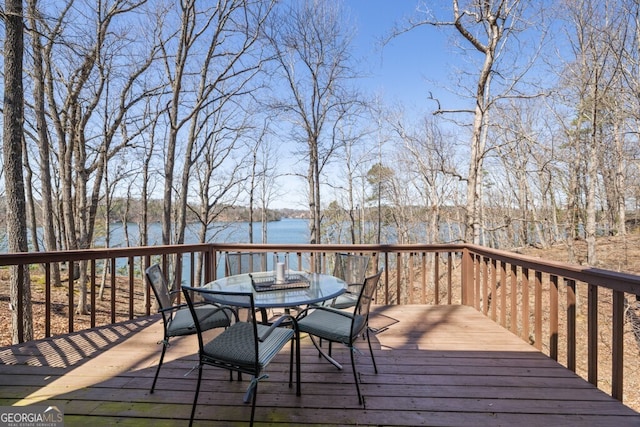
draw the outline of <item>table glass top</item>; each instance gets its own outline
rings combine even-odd
[[[300,276],[309,281],[309,286],[289,289],[267,290],[255,291],[249,274],[243,274],[225,277],[205,284],[203,288],[226,292],[253,293],[255,306],[261,308],[284,308],[312,304],[332,299],[345,292],[347,285],[343,280],[330,275],[297,271],[288,271],[289,275]],[[276,273],[272,272],[263,272],[251,273],[254,279],[273,277]],[[223,303],[225,301],[217,301]]]

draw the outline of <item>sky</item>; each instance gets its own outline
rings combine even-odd
[[[420,109],[434,108],[427,99],[429,90],[433,90],[433,84],[428,84],[430,80],[442,81],[447,78],[450,59],[447,54],[447,37],[444,31],[431,27],[419,27],[395,37],[382,48],[379,41],[388,36],[395,26],[403,28],[409,17],[425,16],[423,12],[417,11],[417,7],[424,2],[417,0],[346,0],[345,4],[352,14],[352,19],[356,22],[357,33],[354,43],[355,54],[366,58],[370,77],[366,79],[365,85],[379,93],[387,103],[397,102]],[[440,4],[449,5],[440,0]],[[441,9],[440,16],[445,16]]]

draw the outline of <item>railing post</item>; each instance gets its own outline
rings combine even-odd
[[[216,279],[217,274],[216,267],[217,263],[216,250],[214,245],[209,245],[206,251],[203,251],[204,259],[203,258],[204,270],[204,283],[210,282]]]

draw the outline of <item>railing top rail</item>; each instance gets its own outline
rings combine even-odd
[[[184,253],[203,251],[237,251],[250,250],[256,252],[280,252],[284,251],[295,252],[335,252],[339,251],[360,252],[426,251],[461,251],[465,245],[388,245],[362,244],[358,245],[340,244],[260,244],[238,243],[202,243],[200,244],[164,245],[117,248],[101,248],[48,252],[0,253],[0,266],[54,262],[73,261],[112,258],[122,258],[132,256],[139,256]]]
[[[0,254],[0,266],[43,263],[54,262],[75,261],[112,258],[124,258],[132,256],[140,256],[196,252],[202,251],[206,251],[210,248],[210,244],[189,244],[187,245],[167,245],[136,247],[116,248],[102,248],[75,250],[48,252],[38,252],[8,253]]]
[[[238,243],[211,243],[213,249],[221,251],[233,251],[250,250],[258,252],[262,251],[267,252],[276,250],[280,251],[299,252],[337,252],[341,251],[356,252],[418,252],[422,251],[429,252],[441,251],[446,252],[457,251],[461,251],[465,248],[465,244],[260,244]]]
[[[516,264],[525,268],[577,281],[591,284],[618,291],[640,295],[640,276],[632,274],[612,271],[588,266],[583,266],[548,260],[544,260],[540,258],[485,247],[476,245],[466,245],[468,249],[471,253],[512,264]]]

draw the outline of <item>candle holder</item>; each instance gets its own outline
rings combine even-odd
[[[284,254],[279,254],[275,253],[274,256],[274,260],[275,282],[277,284],[281,284],[286,283],[288,274],[287,256]]]

